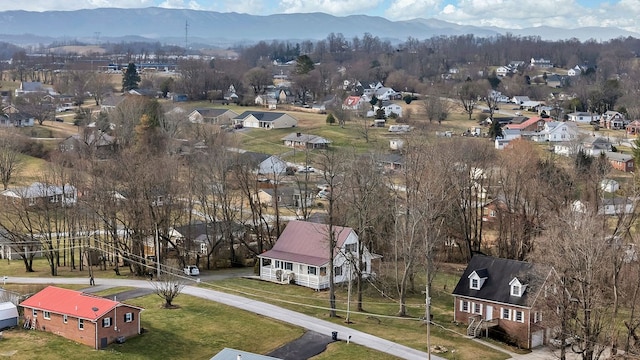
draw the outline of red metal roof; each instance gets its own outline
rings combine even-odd
[[[272,249],[259,256],[263,257],[294,262],[316,266],[320,266],[326,264],[329,260],[329,250],[328,225],[294,220],[289,222]],[[348,227],[334,226],[334,233],[336,237],[336,248],[333,255],[337,254],[338,250],[344,245],[346,239],[354,230]]]
[[[77,291],[60,288],[53,286],[49,286],[25,300],[19,305],[24,307],[61,314],[65,314],[73,317],[87,319],[91,321],[95,321],[122,303],[115,301]],[[140,308],[130,305],[126,305],[135,308]]]
[[[508,129],[525,129],[530,126],[533,125],[538,122],[541,118],[536,116],[536,117],[529,118],[529,119],[519,124],[510,124],[506,125],[507,130]]]

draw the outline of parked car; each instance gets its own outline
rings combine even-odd
[[[64,119],[56,117],[55,120],[57,122],[64,122]]]
[[[308,166],[302,166],[298,168],[298,173],[311,173],[315,172],[315,168]]]
[[[197,276],[200,274],[199,269],[197,266],[193,265],[186,266],[183,270],[185,274],[186,275],[193,276]]]

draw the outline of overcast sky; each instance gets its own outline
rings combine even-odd
[[[246,13],[256,15],[267,15],[277,13],[322,12],[338,16],[361,14],[384,17],[393,20],[406,20],[416,18],[434,18],[461,24],[484,26],[493,26],[516,29],[526,27],[546,25],[550,26],[571,28],[589,26],[605,26],[618,27],[631,31],[640,32],[640,21],[637,25],[635,19],[640,17],[640,0],[611,0],[607,2],[592,0],[550,0],[534,1],[512,0],[25,0],[0,0],[0,11],[13,10],[45,11],[50,10],[70,10],[106,7],[133,8],[156,6],[168,8],[177,8]]]

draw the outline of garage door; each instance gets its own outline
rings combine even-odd
[[[532,336],[532,343],[531,347],[533,348],[544,345],[543,344],[544,336],[544,332],[543,330],[539,330],[539,331],[533,333]]]

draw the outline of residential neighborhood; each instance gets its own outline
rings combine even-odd
[[[638,182],[635,165],[640,159],[640,112],[637,63],[640,41],[631,36],[605,41],[554,40],[516,35],[446,35],[398,40],[367,33],[350,36],[329,30],[318,39],[296,40],[295,29],[283,37],[213,46],[189,35],[191,17],[171,42],[126,40],[96,31],[93,37],[50,41],[37,46],[2,41],[0,49],[0,274],[0,354],[25,358],[392,359],[610,359],[640,357],[638,285],[640,281]]]

